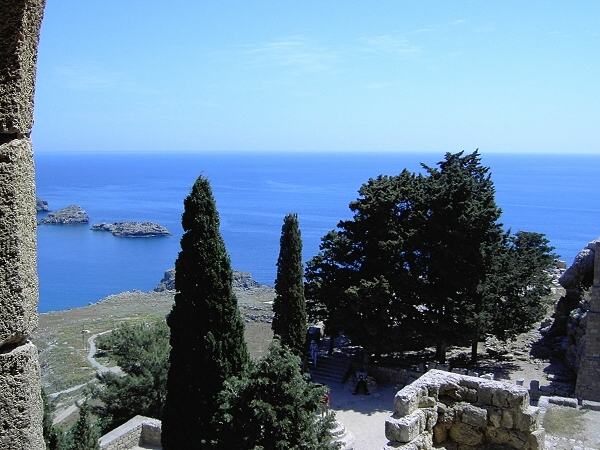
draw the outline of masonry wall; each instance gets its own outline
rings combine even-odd
[[[30,136],[33,120],[33,103],[37,47],[45,0],[0,0],[0,420],[0,449],[45,449],[42,432],[42,401],[37,349],[28,339],[37,325],[38,284],[36,269],[36,222],[33,154]]]
[[[590,304],[590,308],[586,316],[586,327],[584,349],[578,371],[576,387],[576,396],[582,399],[600,401],[600,366],[600,243],[597,243],[594,250],[594,276]]]
[[[450,449],[466,450],[492,448],[535,450],[544,448],[544,432],[539,423],[539,408],[530,406],[528,392],[523,387],[495,381],[436,370],[432,370],[397,393],[394,400],[394,414],[386,421],[385,428],[386,438],[390,441],[384,450],[428,450],[438,446]]]

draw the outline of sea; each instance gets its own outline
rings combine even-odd
[[[119,153],[63,153],[39,152],[36,156],[37,193],[54,210],[73,204],[81,205],[90,215],[90,225],[38,225],[38,269],[40,284],[40,312],[69,309],[95,302],[110,294],[133,290],[151,290],[158,284],[165,270],[173,267],[180,247],[182,202],[198,175],[209,177],[221,218],[221,229],[234,269],[251,273],[259,283],[272,285],[274,281],[282,220],[286,213],[298,212],[303,240],[303,259],[308,260],[318,252],[321,237],[341,220],[352,217],[347,204],[356,198],[361,183],[380,174],[398,174],[402,169],[421,170],[420,163],[432,165],[444,157],[441,153],[234,153],[161,154]],[[545,233],[561,259],[569,263],[586,243],[600,235],[600,208],[598,182],[600,155],[507,154],[483,154],[483,163],[490,167],[496,190],[496,199],[503,212],[501,220],[506,228]],[[135,221],[159,222],[171,231],[172,236],[155,238],[116,238],[109,233],[91,231],[90,226],[96,222]]]

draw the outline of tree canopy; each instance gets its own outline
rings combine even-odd
[[[350,204],[352,219],[339,222],[338,227],[323,236],[319,253],[307,264],[306,285],[307,304],[311,318],[324,318],[329,332],[342,330],[356,343],[364,346],[368,353],[383,353],[435,345],[438,358],[443,361],[448,346],[471,343],[490,333],[505,338],[526,330],[539,316],[539,302],[546,291],[548,279],[544,274],[552,261],[551,249],[542,235],[531,233],[505,234],[499,221],[501,211],[495,203],[495,191],[488,167],[482,166],[479,152],[448,154],[434,167],[423,165],[423,173],[412,173],[406,170],[396,176],[381,176],[369,180],[360,188],[358,199]],[[505,312],[520,311],[520,318],[507,326]]]
[[[246,376],[230,378],[220,396],[220,409],[215,419],[215,425],[219,432],[218,448],[229,449],[269,450],[306,449],[317,450],[332,450],[338,447],[332,441],[330,430],[333,424],[333,415],[320,416],[319,412],[322,406],[326,389],[308,381],[300,371],[300,359],[275,339],[266,356],[257,363],[253,364]]]
[[[99,347],[107,352],[112,360],[123,370],[123,375],[107,373],[98,376],[100,384],[92,389],[92,394],[100,402],[93,410],[101,419],[101,430],[106,431],[111,430],[137,415],[141,415],[162,419],[166,395],[166,386],[169,364],[168,359],[170,350],[169,339],[169,329],[164,321],[132,324],[124,323],[110,333],[99,337],[97,341]]]

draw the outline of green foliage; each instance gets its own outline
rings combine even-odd
[[[481,335],[491,334],[501,339],[511,338],[529,329],[531,325],[543,317],[545,311],[539,301],[550,294],[550,269],[557,257],[552,252],[553,248],[549,246],[549,242],[542,234],[529,232],[519,232],[514,235],[505,235],[502,245],[494,255],[491,269],[480,288],[483,304],[480,316],[475,316],[476,321],[475,326]]]
[[[298,356],[304,355],[307,324],[306,305],[304,294],[302,253],[302,244],[297,214],[288,214],[284,219],[281,233],[280,246],[280,251],[277,264],[277,277],[275,283],[276,296],[273,305],[274,314],[272,326],[275,335],[279,336],[281,343],[287,347]]]
[[[101,401],[99,405],[94,408],[94,412],[101,418],[101,427],[103,431],[111,430],[138,414],[161,419],[166,397],[166,384],[169,364],[168,360],[170,348],[169,341],[169,329],[163,320],[155,323],[123,324],[109,334],[100,336],[97,341],[100,348],[105,349],[123,371],[124,376],[108,373],[98,376],[101,385],[92,389],[93,397]]]
[[[100,432],[97,426],[87,403],[84,403],[81,407],[79,413],[79,418],[69,432],[69,443],[67,448],[70,450],[99,450],[99,444]]]
[[[294,449],[327,450],[338,448],[331,441],[330,431],[334,419],[331,413],[322,418],[319,413],[326,390],[322,387],[309,382],[302,374],[300,368],[300,359],[275,339],[267,355],[260,361],[251,367],[247,375],[230,379],[220,395],[220,409],[215,419],[219,437],[217,448],[223,449],[258,450],[283,450]]]
[[[42,388],[43,410],[43,435],[47,450],[61,450],[65,449],[64,434],[61,429],[53,425],[53,417],[54,409],[44,390]]]
[[[185,201],[182,222],[184,233],[181,240],[181,250],[176,261],[175,302],[167,321],[171,331],[170,338],[171,348],[166,401],[163,417],[162,442],[165,449],[207,448],[215,437],[211,422],[218,408],[217,396],[228,377],[241,374],[248,364],[248,356],[243,334],[244,328],[232,288],[232,272],[229,259],[219,229],[219,218],[209,183],[205,177],[199,177]]]
[[[526,330],[539,318],[541,298],[548,292],[548,278],[545,272],[553,258],[544,236],[533,233],[504,234],[499,220],[501,212],[495,203],[495,192],[488,168],[482,165],[478,151],[470,154],[448,154],[434,167],[423,166],[424,174],[414,174],[405,170],[397,176],[379,176],[360,187],[358,199],[350,204],[354,218],[339,223],[337,228],[323,236],[319,254],[307,264],[305,289],[310,317],[324,319],[329,332],[342,330],[356,343],[364,346],[369,353],[382,353],[436,345],[439,359],[444,360],[447,346],[469,343],[487,334],[492,334],[504,339]],[[508,322],[509,314],[519,314],[518,319]]]

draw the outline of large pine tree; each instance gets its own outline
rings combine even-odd
[[[166,404],[163,412],[162,443],[165,450],[177,450],[210,448],[215,435],[210,424],[218,408],[217,397],[228,377],[241,374],[247,366],[248,356],[243,333],[244,329],[232,287],[232,272],[229,259],[219,229],[219,218],[209,183],[205,177],[198,177],[189,196],[185,199],[182,220],[184,234],[181,240],[181,250],[176,261],[175,302],[167,320],[171,331],[170,339],[171,347]]]
[[[305,351],[306,328],[307,324],[306,307],[304,292],[302,255],[302,244],[297,214],[288,214],[284,219],[280,242],[280,251],[277,264],[277,276],[275,284],[276,295],[273,306],[274,312],[272,327],[274,334],[279,336],[282,344],[286,346],[297,356],[302,356]]]

